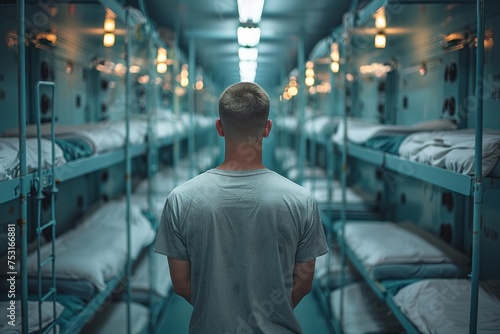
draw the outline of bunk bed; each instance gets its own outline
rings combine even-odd
[[[106,288],[106,282],[122,272],[127,256],[127,246],[125,241],[127,233],[126,228],[126,201],[122,199],[108,202],[102,205],[89,215],[83,218],[81,222],[77,222],[75,228],[57,237],[55,244],[55,255],[57,259],[57,266],[55,266],[55,273],[59,286],[58,291],[62,293],[77,293],[71,290],[71,280],[83,280],[91,283],[97,292],[102,291]],[[153,242],[155,234],[150,223],[137,206],[131,204],[131,221],[132,241],[129,255],[132,260],[136,259],[142,249]],[[46,258],[51,251],[51,245],[47,244],[40,247],[39,252],[28,255],[28,275],[35,278],[38,274],[38,269],[36,265],[36,256]],[[40,273],[45,278],[52,277],[52,266],[45,266]],[[70,291],[66,292],[62,282],[68,283]]]
[[[335,179],[336,174],[336,165],[331,138],[336,132],[339,127],[340,118],[327,115],[315,115],[308,117],[304,124],[303,129],[299,131],[297,120],[289,116],[277,119],[280,142],[275,151],[274,156],[278,172],[295,182],[299,183],[311,192],[323,212],[328,215],[330,220],[338,220],[342,201],[342,190],[341,183]],[[365,192],[361,186],[353,184],[346,189],[346,200],[348,204],[349,216],[354,219],[377,219],[380,215],[376,196]],[[300,157],[299,152],[287,136],[292,137],[299,134],[309,140],[310,157]],[[324,150],[326,162],[326,166],[320,166],[316,165],[317,151],[317,146],[321,146]],[[325,226],[328,230],[332,226]],[[302,166],[301,160],[305,160]]]
[[[469,279],[426,279],[403,287],[393,297],[394,302],[421,333],[427,334],[434,333],[446,334],[457,333],[469,333],[469,317],[471,286]],[[500,327],[500,320],[498,316],[500,312],[500,281],[485,281],[480,284],[478,299],[478,322],[477,331],[481,333],[496,333]]]
[[[37,251],[30,254],[27,259],[28,289],[29,294],[34,297],[37,292],[45,293],[50,289],[53,278],[55,278],[57,293],[56,297],[57,303],[64,307],[64,311],[60,312],[59,326],[62,332],[73,333],[78,331],[110,296],[124,278],[125,267],[128,257],[132,262],[136,259],[144,248],[153,242],[155,233],[149,221],[138,206],[132,205],[131,210],[131,248],[127,249],[126,201],[122,199],[109,202],[104,204],[77,223],[75,228],[57,237],[54,243],[54,254],[57,261],[56,266],[48,265],[40,268],[37,261],[38,257],[49,258],[53,249],[51,243],[44,244]]]
[[[10,180],[19,177],[20,173],[20,161],[19,157],[20,153],[18,137],[11,137],[9,138],[0,138],[0,169],[0,181]],[[38,168],[38,142],[36,138],[31,138],[26,140],[26,161],[28,173],[34,173]],[[41,143],[42,153],[43,169],[51,168],[52,160],[51,141],[48,139],[42,139]],[[56,150],[54,154],[54,158],[56,166],[61,166],[66,163],[63,151],[59,146],[56,146]]]
[[[398,333],[403,328],[410,333],[418,333],[407,316],[397,305],[394,298],[400,289],[426,279],[465,279],[470,269],[470,259],[431,233],[410,222],[370,221],[339,221],[334,224],[338,243],[337,262],[344,263],[339,270],[330,272],[339,283],[328,295],[330,315],[334,328],[341,328],[345,333]],[[361,325],[357,324],[353,319],[356,314],[367,321]],[[352,277],[359,278],[354,281]]]
[[[378,272],[378,263],[372,261],[375,254],[372,249],[360,254],[359,244],[348,236],[354,232],[349,226],[358,225],[347,220],[344,209],[338,233],[340,246],[345,256],[362,276],[364,282],[376,296],[375,305],[383,301],[386,309],[393,314],[407,333],[469,333],[498,331],[498,282],[479,282],[479,256],[483,191],[500,188],[497,170],[499,140],[498,131],[483,129],[483,85],[482,81],[484,68],[484,0],[477,0],[477,32],[475,82],[475,128],[466,130],[450,128],[444,129],[416,129],[409,126],[378,125],[372,124],[363,129],[364,124],[356,124],[347,118],[346,112],[336,134],[332,136],[332,140],[343,155],[343,165],[347,165],[347,157],[357,159],[391,172],[422,181],[465,196],[473,197],[472,252],[469,275],[467,270],[443,273],[441,267],[438,272],[419,269]],[[356,13],[357,1],[353,2],[350,13],[351,20],[346,19],[344,27],[332,35],[330,42],[355,27],[364,23],[380,8],[387,5],[386,1],[372,0]],[[371,234],[379,221],[373,226],[365,226],[366,230],[360,229],[360,235],[364,234],[363,243],[378,242]],[[337,318],[345,319],[343,313],[349,313],[342,302]],[[379,241],[383,241],[379,248],[387,248],[388,239],[384,237],[385,229]],[[337,303],[344,293],[352,297],[348,291],[341,292],[347,285],[338,290]],[[349,42],[341,46],[348,55],[351,51]],[[405,247],[394,250],[395,259],[400,256]],[[411,235],[428,238],[412,228]],[[415,253],[405,260],[413,263],[412,257],[419,254]],[[447,306],[431,310],[434,306],[442,306],[443,301]],[[397,277],[385,276],[395,272]],[[449,259],[444,262],[447,266],[451,263]],[[349,73],[349,63],[345,70]],[[457,141],[458,136],[465,139]],[[345,176],[345,168],[341,170]]]
[[[371,333],[398,334],[404,332],[403,328],[396,318],[392,314],[388,306],[379,300],[373,293],[368,285],[362,281],[347,283],[332,292],[329,301],[332,312],[333,319],[342,319],[341,323],[334,322],[334,326],[340,333],[349,334]]]
[[[99,111],[99,95],[104,91],[98,83],[99,72],[91,64],[85,80],[91,81],[87,93],[97,95],[95,101],[90,98],[86,101],[90,110],[88,114],[69,119],[91,121],[78,124],[61,124],[56,122],[56,113],[60,112],[60,103],[49,104],[51,122],[41,124],[41,119],[47,120],[46,109],[42,118],[39,104],[26,105],[28,87],[36,85],[36,101],[40,100],[39,85],[48,86],[54,90],[48,101],[54,102],[55,82],[40,81],[36,75],[26,75],[26,43],[20,43],[18,52],[19,58],[19,127],[3,130],[0,139],[0,203],[17,202],[20,213],[18,222],[28,227],[21,230],[16,257],[20,300],[16,302],[17,313],[16,322],[23,318],[20,333],[36,331],[68,333],[87,332],[92,333],[113,331],[139,333],[155,333],[158,318],[172,294],[167,264],[164,258],[152,253],[152,243],[166,196],[174,184],[154,192],[150,185],[166,174],[175,176],[175,186],[191,176],[212,166],[218,153],[206,147],[198,152],[192,151],[196,132],[202,145],[213,125],[213,119],[205,114],[181,112],[178,104],[174,103],[175,111],[158,108],[157,92],[146,88],[146,110],[136,110],[133,103],[126,103],[124,108],[114,105],[122,112],[115,112],[111,118]],[[80,220],[74,222],[74,228],[57,235],[56,200],[57,186],[95,176],[102,171],[101,175],[116,167],[125,174],[121,191],[122,199],[109,201],[97,191],[89,197],[94,201],[105,201],[95,209],[81,197],[77,199],[82,212],[92,209]],[[126,8],[112,0],[103,0],[95,4],[81,4],[76,13],[79,19],[88,15],[104,15],[109,8],[123,26],[125,34],[130,34],[131,29],[141,30],[145,35],[131,34],[127,40],[125,54],[118,57],[128,68],[131,64],[132,44],[137,42],[140,50],[146,50],[151,62],[147,71],[152,78],[159,77],[152,56],[163,43],[152,24],[141,12],[130,7]],[[165,148],[175,156],[166,163],[175,167],[175,172],[156,175],[159,167],[158,151]],[[59,43],[57,49],[47,49],[48,54],[59,53],[86,63],[86,55],[65,54],[70,48],[73,52],[74,45]],[[143,161],[146,165],[146,179],[132,195],[132,179],[137,164],[140,174]],[[122,95],[129,102],[134,79],[129,70],[118,81],[124,83]],[[17,8],[18,37],[24,41],[26,8],[22,5]],[[78,20],[66,22],[64,16],[58,24],[64,41]],[[186,140],[190,146],[190,162],[178,160]],[[87,40],[79,51],[85,53],[88,49]],[[195,158],[196,172],[189,168]],[[38,321],[39,309],[42,313],[42,322]],[[49,222],[45,211],[48,202]],[[36,231],[35,239],[27,234]],[[160,181],[157,185],[163,187],[166,182]],[[78,95],[77,110],[82,96]],[[0,333],[9,328],[1,326]]]
[[[397,125],[384,125],[358,120],[347,120],[347,151],[353,157],[367,161],[397,172],[408,173],[419,170],[426,171],[432,170],[428,166],[441,168],[440,175],[448,175],[462,181],[470,184],[471,177],[474,173],[474,157],[475,129],[457,129],[455,123],[445,119],[423,122],[411,126]],[[494,179],[499,177],[500,137],[500,130],[483,129],[483,143],[482,176]],[[331,138],[340,149],[344,149],[343,143],[344,127],[342,122],[338,130]],[[462,189],[465,195],[469,195],[466,189]],[[414,175],[418,178],[425,177],[420,175]],[[395,168],[399,162],[399,169]],[[405,167],[401,168],[403,162]]]
[[[38,302],[33,301],[29,301],[28,306],[29,322],[28,333],[38,333],[40,328],[45,331],[48,325],[54,322],[54,314],[56,319],[60,316],[64,310],[64,307],[59,303],[55,303],[55,312],[54,312],[52,303],[43,303],[41,306],[41,322],[39,321]],[[7,310],[6,317],[2,317],[0,324],[0,334],[17,333],[21,332],[17,330],[12,330],[15,328],[20,328],[23,321],[22,316],[15,316],[11,319],[9,316],[11,310],[21,310],[20,300],[16,300],[13,305],[7,301],[0,302],[0,306],[3,310]],[[59,331],[59,330],[56,326],[56,330]]]

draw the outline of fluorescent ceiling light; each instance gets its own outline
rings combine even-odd
[[[239,20],[242,23],[260,23],[263,10],[264,0],[238,0],[237,2],[238,6]]]
[[[240,72],[252,71],[256,71],[257,67],[257,62],[255,61],[240,61],[239,64]]]
[[[260,40],[260,35],[261,31],[259,27],[247,27],[239,26],[237,30],[237,33],[238,43],[240,46],[249,47],[254,47],[258,45]]]
[[[238,50],[238,54],[240,61],[256,61],[258,57],[258,49],[255,47],[251,48],[241,47]]]
[[[253,73],[240,73],[240,81],[249,82],[254,82],[255,80],[255,76],[256,76],[255,72]]]

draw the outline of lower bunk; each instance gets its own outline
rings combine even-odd
[[[470,260],[459,251],[433,234],[411,223],[397,223],[381,221],[348,221],[334,224],[336,233],[336,245],[327,259],[318,258],[315,279],[315,295],[332,322],[333,327],[340,333],[469,333],[470,291],[470,282],[467,276]],[[500,281],[486,281],[481,283],[479,296],[477,333],[497,333],[500,326]]]
[[[52,332],[54,326],[57,333],[59,333],[59,327],[55,321],[61,315],[64,310],[64,306],[59,303],[47,302],[49,301],[40,304],[36,301],[29,301],[27,306],[28,308],[28,333]],[[0,318],[0,334],[8,334],[21,333],[23,320],[21,312],[21,302],[17,300],[0,301],[0,307],[2,310],[6,310],[5,317]]]
[[[149,263],[148,248],[154,242],[155,232],[152,222],[144,215],[141,207],[132,203],[130,209],[131,248],[127,249],[127,218],[126,201],[122,199],[106,202],[87,215],[72,229],[57,237],[52,251],[52,243],[46,243],[28,256],[27,266],[29,299],[38,304],[39,296],[53,289],[53,277],[55,277],[55,291],[42,305],[51,304],[54,295],[56,301],[64,310],[57,315],[56,323],[60,333],[79,333],[89,322],[94,321],[103,307],[123,295],[127,285],[126,264],[128,256],[135,265],[130,280],[131,291],[136,292],[138,303],[143,303],[142,307],[149,309],[153,301],[157,304],[164,303],[171,288],[166,260],[160,261],[153,256],[154,262]],[[38,256],[42,261],[53,256],[55,260],[54,269],[50,263],[44,266],[38,266]],[[156,280],[156,289],[150,293],[145,290],[153,290],[149,284]],[[146,319],[152,318],[148,309]],[[134,316],[141,314],[139,310]],[[20,285],[20,278],[16,281]]]

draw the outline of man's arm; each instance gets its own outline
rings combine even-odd
[[[190,267],[191,265],[189,260],[179,260],[168,257],[168,261],[170,274],[172,283],[173,284],[174,292],[182,297],[191,304],[191,276]]]
[[[302,299],[305,296],[311,291],[314,275],[315,263],[315,259],[308,262],[302,263],[296,262],[294,267],[293,280],[292,301],[294,309],[299,303]]]

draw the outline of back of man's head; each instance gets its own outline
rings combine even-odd
[[[249,82],[241,82],[232,85],[225,89],[221,95],[219,101],[219,116],[226,136],[233,136],[237,137],[246,136],[260,136],[266,124],[269,115],[270,103],[268,94],[257,84]]]

